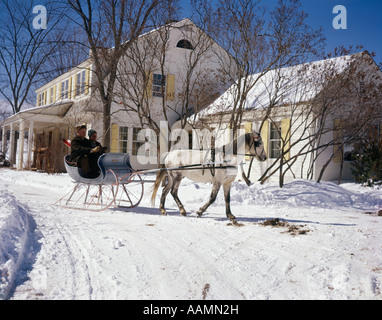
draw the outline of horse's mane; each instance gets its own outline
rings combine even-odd
[[[225,151],[226,150],[232,150],[233,154],[237,154],[238,152],[238,142],[240,137],[234,139],[230,142],[217,149],[223,149],[224,153]],[[250,145],[253,138],[253,133],[246,133],[244,136],[244,142],[245,144]],[[241,138],[239,142],[243,141]]]

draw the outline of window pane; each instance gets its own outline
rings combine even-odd
[[[123,126],[119,127],[119,151],[123,153],[127,153],[128,151],[128,127],[121,127]]]
[[[281,141],[279,133],[281,122],[277,122],[273,123],[270,123],[270,133],[269,146],[269,150],[270,158],[277,158],[280,156],[281,148]]]
[[[125,153],[127,153],[127,141],[120,141],[120,152]]]
[[[53,103],[54,101],[54,87],[51,87],[50,90],[50,103]]]
[[[163,97],[162,92],[165,92],[166,82],[166,78],[160,74],[153,74],[153,89],[152,87],[153,92],[153,96],[159,97]]]
[[[278,140],[273,140],[275,141],[270,141],[270,158],[278,158],[280,154],[280,141]]]
[[[122,140],[126,140],[127,142],[128,138],[128,127],[120,127],[119,130],[119,139]]]
[[[183,39],[184,40],[180,40],[177,44],[177,47],[180,48],[188,49],[192,50],[194,49],[190,41]]]
[[[279,139],[279,135],[280,123],[278,122],[274,123],[271,123],[270,136],[271,141],[273,139]]]

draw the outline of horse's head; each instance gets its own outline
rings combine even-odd
[[[246,136],[246,153],[252,156],[255,156],[257,160],[261,161],[262,162],[268,159],[267,158],[267,157],[264,147],[260,134],[256,132],[251,132],[253,133],[247,133]]]

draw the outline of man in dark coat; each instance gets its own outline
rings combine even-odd
[[[99,147],[99,151],[98,151],[94,153],[90,154],[89,158],[90,168],[92,172],[96,172],[99,174],[98,160],[100,156],[106,152],[107,148],[102,146],[97,140],[97,133],[95,130],[91,129],[88,131],[89,141],[89,142],[92,148],[94,148]]]
[[[94,167],[89,161],[90,156],[100,151],[101,147],[99,146],[92,148],[90,141],[86,137],[86,127],[87,126],[83,125],[76,128],[77,134],[71,141],[71,154],[70,161],[75,162],[77,166],[83,170],[85,177],[92,178],[96,176],[98,172],[94,172]]]

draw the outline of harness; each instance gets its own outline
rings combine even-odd
[[[211,151],[206,153],[205,160],[204,162],[208,164],[207,165],[203,165],[202,172],[203,176],[204,175],[204,171],[206,168],[210,170],[212,176],[215,176],[215,168],[219,169],[219,167],[216,167],[217,162],[216,161],[216,148],[212,148],[209,150]],[[260,155],[257,153],[257,149],[261,144],[261,139],[260,135],[256,135],[258,136],[250,140],[249,149],[250,151],[253,145],[255,152],[255,154],[242,153],[238,153],[236,147],[236,152],[228,153],[234,156],[259,157],[258,156]],[[226,160],[224,160],[226,156],[226,145],[223,145],[221,149],[222,150],[222,154],[223,162],[220,162],[220,166],[221,168],[223,164],[229,162]],[[211,155],[210,159],[210,163],[208,157],[209,152]],[[243,167],[243,160],[240,164],[241,167]],[[253,134],[254,133],[249,134],[252,136]]]

